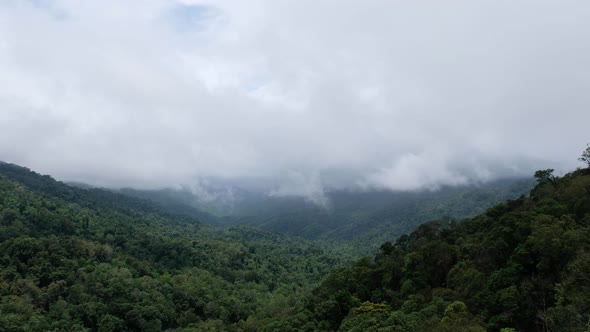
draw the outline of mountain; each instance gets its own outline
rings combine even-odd
[[[152,190],[140,190],[129,188],[125,188],[118,190],[114,190],[114,192],[148,201],[157,206],[169,212],[182,214],[196,218],[205,223],[211,225],[222,225],[222,217],[215,214],[215,210],[207,209],[211,212],[206,212],[204,206],[200,204],[195,200],[194,196],[182,191],[170,189]]]
[[[330,251],[309,240],[270,232],[246,225],[212,227],[189,214],[177,213],[154,202],[100,189],[85,189],[65,184],[15,165],[0,163],[0,331],[323,331],[395,331],[408,332],[431,331],[587,331],[590,315],[590,169],[583,169],[555,178],[549,170],[536,172],[537,183],[530,193],[498,204],[477,215],[461,221],[445,218],[420,224],[410,233],[383,243],[376,255],[346,262],[338,245]],[[458,193],[473,197],[475,188],[455,188],[445,197],[434,193],[414,194],[438,197],[431,202],[460,199]],[[381,207],[383,194],[364,201],[350,198],[346,206],[369,204]],[[284,206],[301,204],[285,198]],[[414,204],[428,206],[425,199]]]
[[[270,196],[266,194],[231,188],[232,196],[231,204],[225,204],[226,209],[215,212],[218,216],[204,213],[198,216],[212,224],[221,225],[250,225],[272,232],[314,240],[328,248],[333,248],[352,256],[372,255],[377,251],[380,243],[394,239],[413,230],[416,226],[427,221],[441,218],[460,219],[473,216],[502,201],[516,198],[529,192],[534,185],[534,179],[523,179],[517,178],[499,180],[483,184],[459,187],[446,187],[436,191],[408,192],[374,191],[332,191],[325,193],[329,203],[328,207],[320,206],[300,197],[284,197]],[[174,208],[178,211],[190,209],[202,209],[198,198],[189,190],[161,190],[153,191],[123,190],[124,194],[149,199],[161,205]],[[223,188],[225,193],[230,192],[229,188]]]
[[[294,318],[294,303],[300,303],[307,292],[341,261],[338,257],[323,250],[312,243],[243,226],[220,228],[210,227],[191,216],[170,213],[148,201],[98,189],[84,189],[67,185],[19,166],[3,163],[0,167],[0,331],[257,331]]]
[[[501,203],[479,215],[461,222],[442,220],[423,224],[410,234],[400,237],[395,243],[385,242],[373,258],[364,258],[333,272],[308,298],[305,312],[312,312],[310,319],[317,321],[317,330],[363,331],[588,331],[590,319],[590,207],[590,169],[581,169],[559,178],[551,175],[551,170],[537,172],[538,184],[528,196]]]

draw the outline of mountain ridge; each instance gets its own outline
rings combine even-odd
[[[552,169],[536,172],[538,182],[529,195],[501,203],[489,209],[484,213],[460,222],[446,220],[434,221],[420,225],[412,233],[400,237],[397,241],[383,243],[378,254],[371,258],[364,258],[332,272],[308,300],[307,305],[322,330],[339,331],[548,331],[586,331],[590,320],[590,243],[590,168],[576,170],[561,177],[552,176]]]

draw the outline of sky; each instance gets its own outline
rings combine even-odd
[[[553,0],[376,1],[256,0],[245,1],[149,0],[109,1],[47,0],[0,0],[0,160],[16,163],[63,180],[109,187],[157,188],[217,181],[258,185],[273,195],[300,195],[321,198],[326,188],[419,190],[483,182],[510,176],[530,176],[536,169],[554,168],[560,173],[582,166],[577,160],[590,137],[590,1]]]

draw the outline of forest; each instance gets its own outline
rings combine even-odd
[[[253,225],[210,226],[191,213],[157,204],[152,201],[106,190],[74,187],[16,165],[0,163],[0,331],[416,331],[588,331],[590,317],[590,169],[580,169],[558,178],[549,169],[535,173],[537,183],[530,193],[498,204],[475,216],[465,219],[443,218],[418,225],[411,233],[383,242],[375,255],[352,259],[337,249],[309,239],[267,231]]]
[[[529,195],[494,206],[481,215],[459,222],[445,220],[429,222],[418,227],[414,232],[382,245],[379,253],[372,258],[364,258],[332,272],[308,300],[307,307],[312,312],[320,330],[364,331],[587,331],[590,327],[590,191],[590,168],[577,170],[562,177],[553,177],[551,169],[536,172],[538,184]]]
[[[15,165],[0,164],[0,331],[156,331],[167,330],[190,331],[258,331],[265,325],[269,331],[291,324],[311,324],[294,311],[306,291],[339,263],[338,257],[322,250],[315,244],[243,226],[219,229],[206,226],[195,219],[161,210],[145,201],[101,190],[87,190],[69,186]]]
[[[215,0],[0,0],[0,332],[590,332],[590,0],[469,1]]]
[[[433,191],[426,190],[413,192],[378,190],[369,191],[349,190],[325,190],[327,206],[319,205],[297,196],[278,197],[242,189],[230,188],[233,200],[221,208],[199,203],[198,198],[188,190],[139,190],[126,188],[118,191],[127,195],[146,199],[168,210],[179,212],[193,216],[206,223],[219,226],[248,225],[272,232],[314,241],[323,247],[337,252],[348,257],[357,257],[375,254],[382,243],[399,237],[412,231],[419,225],[427,221],[445,218],[460,219],[477,215],[494,205],[509,199],[515,199],[531,190],[535,184],[534,178],[507,178],[488,182],[456,187],[445,186]]]

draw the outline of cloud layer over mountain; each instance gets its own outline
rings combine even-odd
[[[108,186],[156,187],[190,183],[205,178],[266,183],[274,195],[320,195],[324,186],[413,190],[483,181],[504,176],[529,174],[538,167],[571,168],[590,137],[590,3],[586,1],[306,1],[180,1],[156,0],[138,1],[10,0],[0,2],[0,160],[15,162],[64,179]]]

